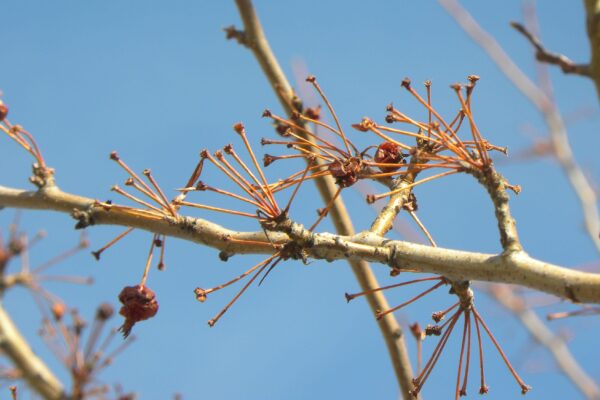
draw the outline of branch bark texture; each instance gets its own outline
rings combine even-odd
[[[262,231],[252,232],[241,232],[230,230],[212,222],[199,218],[162,216],[141,210],[116,207],[108,210],[95,204],[95,200],[63,192],[55,186],[49,190],[40,192],[19,190],[0,186],[0,205],[16,208],[50,210],[73,214],[92,224],[102,224],[126,226],[175,237],[215,248],[230,254],[268,254],[274,252],[271,247],[253,243],[238,243],[242,241],[285,243],[301,238],[310,237],[309,244],[304,249],[310,257],[332,261],[341,259],[370,261],[384,264],[402,271],[439,274],[454,280],[472,280],[514,284],[530,288],[578,303],[600,303],[600,274],[578,271],[544,262],[531,257],[521,250],[497,255],[438,248],[407,242],[386,239],[371,232],[361,232],[354,235],[337,235],[329,233],[312,233],[296,223],[291,236],[280,232],[269,233],[269,240]]]

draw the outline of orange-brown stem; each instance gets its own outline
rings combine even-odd
[[[521,388],[523,394],[530,390],[530,387],[524,383],[524,382],[520,377],[509,361],[501,347],[477,311],[474,307],[472,309],[475,319],[479,321],[497,349],[506,365],[509,370]]]
[[[442,280],[430,288],[426,290],[418,295],[403,303],[397,306],[382,312],[377,313],[376,317],[379,321],[383,316],[396,311],[416,301],[435,290],[446,283],[446,281]]]
[[[435,280],[440,280],[444,278],[437,276],[434,277],[421,278],[405,282],[390,285],[377,288],[353,294],[345,293],[346,300],[349,302],[355,298],[381,291],[417,283]]]
[[[98,260],[99,260],[102,253],[116,243],[134,230],[135,229],[131,227],[127,229],[110,241],[105,245],[96,251],[92,251],[92,255]]]
[[[126,192],[118,186],[114,184],[110,191],[113,191],[135,202],[148,208],[149,209],[156,211],[163,214],[163,210],[160,209]]]

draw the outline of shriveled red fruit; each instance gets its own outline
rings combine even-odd
[[[5,119],[8,114],[9,109],[8,108],[1,100],[0,102],[0,122],[1,122]]]
[[[378,147],[374,157],[375,162],[380,163],[391,164],[395,164],[397,165],[381,166],[377,167],[383,172],[392,172],[400,168],[401,164],[405,163],[401,148],[397,144],[390,142],[382,142]]]
[[[159,306],[154,292],[146,286],[138,285],[134,286],[128,286],[124,288],[119,295],[119,300],[123,305],[119,312],[125,319],[124,323],[119,329],[125,338],[128,337],[135,323],[151,318],[157,313]]]
[[[358,176],[360,172],[362,167],[361,160],[356,157],[352,157],[344,160],[337,160],[331,163],[328,168],[332,176],[335,178],[336,184],[342,188],[345,188],[351,186],[358,181],[359,177]]]

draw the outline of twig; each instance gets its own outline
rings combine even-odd
[[[296,111],[293,106],[298,100],[271,49],[262,29],[261,25],[250,0],[235,0],[244,26],[243,36],[238,33],[232,36],[236,28],[231,28],[227,30],[228,37],[233,37],[251,50],[259,63],[286,113],[290,116]],[[378,325],[384,338],[404,399],[411,399],[409,392],[412,388],[412,369],[408,352],[404,339],[404,333],[393,315],[389,315],[381,319]],[[338,233],[344,235],[350,235],[354,233],[354,229],[342,198],[340,196],[334,201],[330,211],[331,219]],[[367,262],[352,258],[349,262],[358,281],[363,291],[380,287]],[[325,204],[329,204],[337,190],[334,181],[329,175],[315,180],[318,189]],[[390,308],[384,295],[378,292],[366,297],[373,313],[378,310]],[[305,139],[313,141],[311,137],[306,135]]]
[[[587,77],[591,77],[589,65],[585,64],[577,64],[575,63],[567,57],[561,54],[550,52],[544,48],[540,40],[523,25],[513,21],[510,25],[514,28],[526,38],[533,45],[536,50],[535,56],[538,61],[559,66],[565,74],[574,74]]]

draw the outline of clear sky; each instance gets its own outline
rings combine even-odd
[[[214,150],[237,140],[230,126],[243,120],[258,149],[259,137],[274,136],[268,121],[260,118],[263,108],[280,109],[251,52],[224,38],[223,27],[240,23],[233,2],[91,1],[27,1],[2,4],[0,85],[12,122],[21,124],[34,134],[62,189],[95,198],[126,202],[108,190],[126,176],[107,157],[115,149],[137,171],[150,167],[166,191],[182,186],[203,148]],[[110,384],[119,383],[143,399],[166,399],[179,392],[186,399],[211,398],[217,399],[398,398],[398,388],[379,332],[364,300],[346,304],[343,293],[358,290],[346,262],[288,262],[278,267],[260,287],[252,287],[212,330],[205,323],[235,294],[235,289],[216,294],[202,305],[193,296],[195,286],[211,287],[240,273],[260,258],[237,256],[223,264],[214,250],[171,239],[167,247],[166,272],[152,271],[148,283],[157,293],[161,309],[156,317],[133,328],[138,339],[100,378]],[[499,170],[524,191],[511,202],[525,250],[534,256],[564,266],[597,269],[598,254],[585,234],[579,205],[557,163],[547,159],[519,161],[518,155],[546,133],[539,114],[435,2],[383,1],[370,4],[362,1],[328,2],[257,1],[256,6],[272,46],[288,76],[300,82],[308,72],[316,75],[347,129],[365,115],[382,121],[388,102],[416,117],[424,112],[398,85],[406,75],[416,83],[432,79],[435,104],[448,116],[458,108],[449,85],[475,73],[481,77],[473,109],[480,128],[493,144],[509,147],[514,159],[497,161]],[[495,253],[500,248],[491,205],[484,190],[468,177],[453,177],[417,188],[421,217],[440,246]],[[150,234],[136,232],[103,256],[99,263],[86,253],[63,263],[54,272],[95,276],[94,287],[49,286],[89,317],[97,304],[107,300],[115,305],[122,286],[135,284],[142,274]],[[513,316],[478,291],[477,301],[486,319],[532,390],[528,399],[575,398],[580,395],[558,371],[547,352],[535,344]],[[550,69],[557,103],[567,122],[575,154],[590,177],[599,177],[598,98],[591,82]],[[538,11],[544,44],[582,63],[590,57],[581,2],[559,0],[540,2]],[[522,1],[463,3],[528,74],[535,79],[535,64],[530,46],[509,27],[509,20],[523,20]],[[25,212],[22,217],[22,228],[32,233],[43,227],[49,235],[31,254],[32,265],[39,264],[78,241],[73,221],[65,215]],[[570,348],[590,374],[598,381],[597,318],[551,322],[552,328],[568,337]],[[66,379],[66,373],[34,334],[39,326],[38,311],[27,294],[16,289],[7,293],[5,304],[38,353]],[[0,185],[27,188],[30,158],[6,138],[0,138]],[[458,347],[457,334],[423,391],[428,399],[450,398],[454,385]],[[486,353],[491,400],[520,397],[518,388],[488,342]],[[441,292],[398,313],[399,322],[427,324],[430,313],[448,307],[452,300]],[[375,214],[355,189],[343,192],[357,229],[366,229]],[[307,184],[291,216],[308,224],[320,204],[315,190]],[[103,226],[88,231],[93,249],[101,246],[122,229]],[[190,211],[194,215],[216,220],[235,229],[256,230],[254,225],[208,213]],[[542,295],[528,294],[532,302],[553,304],[536,310],[541,315],[568,307]],[[391,304],[399,304],[413,292],[409,289],[388,293]],[[308,87],[295,85],[310,105],[319,101]],[[383,284],[393,283],[385,266],[373,265]],[[4,232],[14,213],[4,209],[0,221]],[[349,133],[364,148],[370,143],[361,132]],[[477,376],[473,373],[469,393],[477,397]],[[426,341],[425,357],[432,351],[435,340]],[[214,173],[206,179],[218,183],[222,176]],[[320,229],[332,230],[327,220]]]

